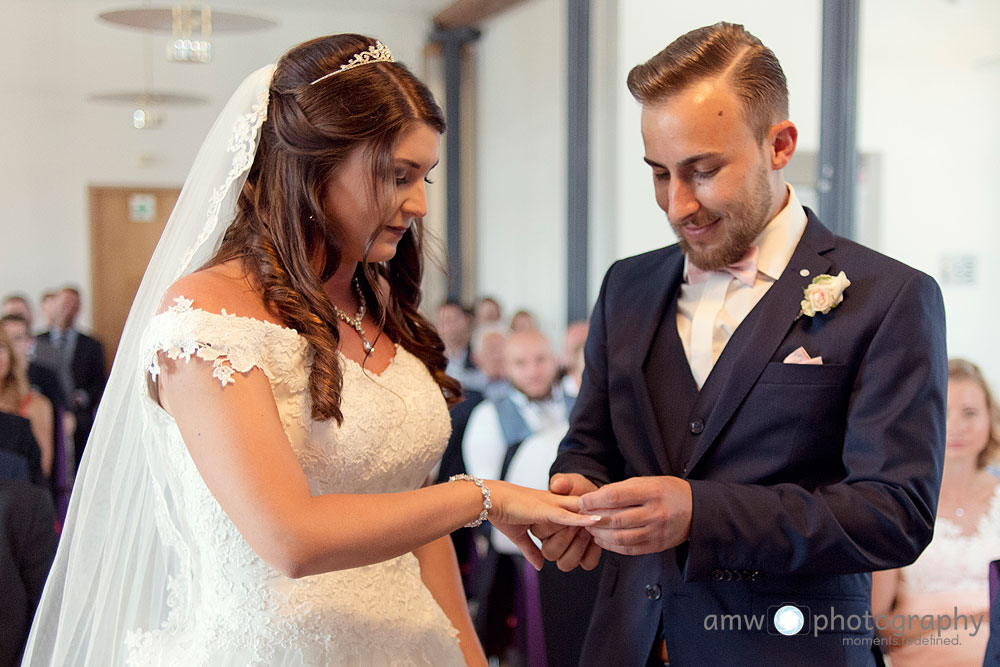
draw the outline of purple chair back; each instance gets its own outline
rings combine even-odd
[[[991,604],[1000,604],[1000,600],[998,600],[998,593],[1000,593],[1000,560],[994,560],[989,565],[989,587]]]
[[[530,563],[524,558],[519,558],[520,572],[520,579],[519,584],[515,590],[515,606],[520,622],[517,630],[522,633],[521,644],[526,648],[528,667],[547,667],[546,646],[541,607],[538,579],[538,573]]]
[[[60,526],[65,518],[69,502],[70,489],[66,451],[66,439],[63,427],[64,409],[58,406],[54,411],[55,426],[54,431],[54,452],[52,468],[50,479],[52,493],[57,515],[57,520]]]

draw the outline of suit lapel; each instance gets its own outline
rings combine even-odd
[[[717,391],[717,398],[686,469],[693,470],[699,460],[720,434],[767,365],[797,319],[804,290],[814,277],[827,272],[831,264],[823,254],[835,246],[835,236],[807,209],[808,221],[802,237],[783,273],[734,333],[704,387],[703,393],[713,390]],[[806,276],[800,275],[803,269],[809,271]]]
[[[635,330],[634,352],[629,355],[629,372],[642,421],[642,426],[655,457],[659,472],[668,473],[672,470],[661,434],[659,425],[646,381],[644,370],[655,335],[678,292],[683,272],[683,253],[677,252],[669,255],[659,268],[642,283],[649,289],[636,296],[635,304],[640,315],[634,320]],[[642,311],[642,305],[648,306]]]

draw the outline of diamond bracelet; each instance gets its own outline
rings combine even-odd
[[[483,508],[478,518],[470,523],[465,524],[465,528],[472,528],[480,526],[484,521],[488,519],[488,512],[492,507],[492,503],[490,491],[488,487],[484,485],[482,479],[466,474],[456,474],[449,477],[449,482],[462,481],[470,481],[480,488],[483,499]]]

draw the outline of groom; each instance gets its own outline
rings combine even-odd
[[[641,131],[658,201],[680,243],[618,262],[609,269],[592,316],[582,388],[552,472],[552,490],[582,495],[581,510],[604,518],[580,533],[536,525],[545,555],[563,568],[592,567],[604,549],[604,570],[581,661],[582,665],[873,665],[869,572],[912,563],[931,538],[944,450],[946,363],[943,305],[938,287],[929,276],[831,233],[798,199],[781,175],[796,147],[797,129],[787,118],[787,87],[775,55],[740,26],[721,23],[686,34],[628,75],[629,89],[642,105]]]

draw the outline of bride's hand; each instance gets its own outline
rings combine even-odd
[[[568,495],[559,495],[546,491],[528,488],[502,481],[495,480],[486,482],[490,489],[493,506],[489,513],[489,522],[510,539],[536,569],[541,569],[545,561],[540,551],[528,534],[528,528],[533,524],[552,523],[567,526],[585,526],[592,525],[594,520],[590,516],[578,514],[578,496]]]

